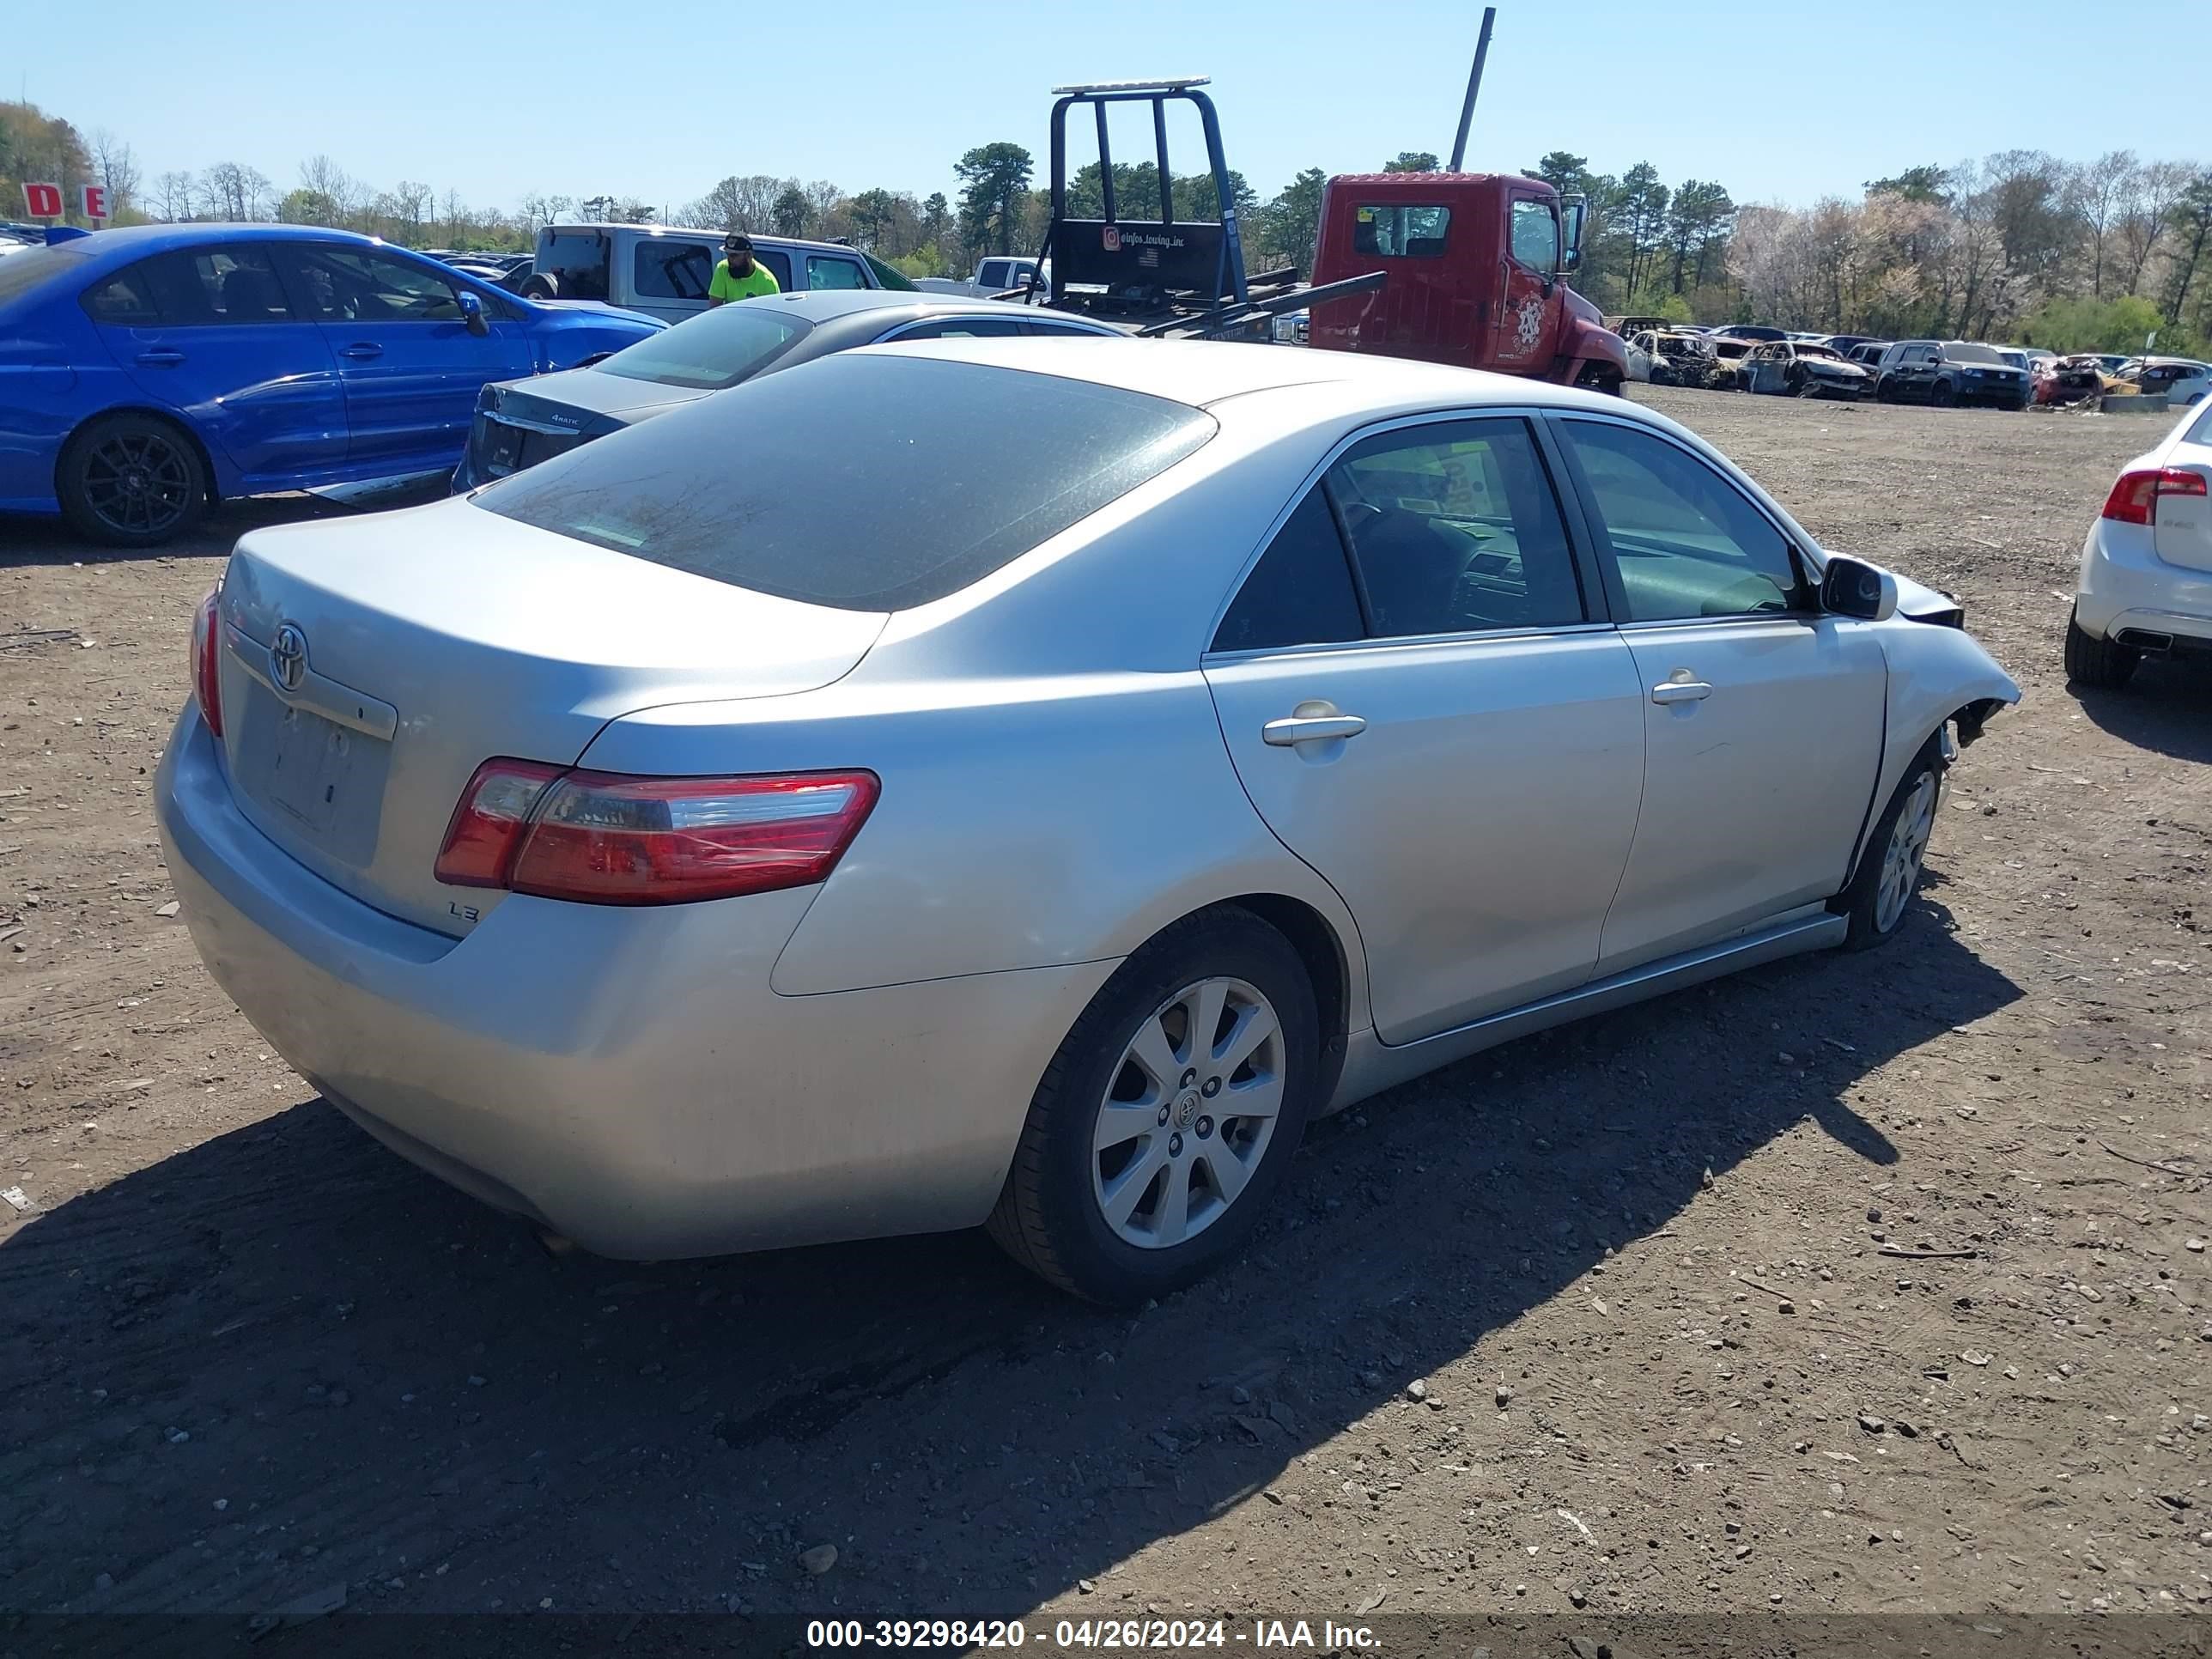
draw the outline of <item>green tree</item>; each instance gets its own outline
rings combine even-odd
[[[1717,263],[1719,250],[1725,243],[1736,209],[1725,187],[1715,182],[1689,179],[1675,189],[1668,210],[1665,231],[1666,242],[1672,257],[1670,293],[1678,295],[1705,284],[1709,263]]]
[[[953,168],[961,185],[959,212],[963,236],[972,247],[1007,254],[1012,251],[1012,239],[1024,193],[1033,171],[1033,158],[1028,149],[1011,142],[999,141],[969,149]]]
[[[1942,204],[1949,201],[1948,168],[1934,164],[1912,167],[1892,177],[1867,181],[1863,187],[1868,195],[1892,194],[1911,203]]]
[[[803,237],[810,228],[813,209],[805,193],[794,180],[788,182],[775,199],[771,210],[771,222],[776,234],[787,237]]]
[[[950,224],[951,214],[950,205],[944,192],[933,192],[922,204],[921,229],[924,242],[933,250],[942,247]]]
[[[863,191],[851,198],[849,208],[856,245],[868,252],[885,251],[897,216],[897,204],[891,192],[880,187]]]
[[[1382,170],[1387,173],[1427,173],[1439,170],[1439,157],[1433,152],[1401,151],[1395,159],[1386,163]]]
[[[1251,246],[1261,268],[1291,265],[1310,276],[1313,269],[1320,216],[1328,176],[1319,167],[1303,170],[1255,215]]]

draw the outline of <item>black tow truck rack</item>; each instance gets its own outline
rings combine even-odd
[[[1381,288],[1386,273],[1378,271],[1322,287],[1301,286],[1296,267],[1248,274],[1217,112],[1201,76],[1056,87],[1051,121],[1050,219],[1037,258],[1040,272],[1050,260],[1050,278],[1040,280],[1022,295],[1125,326],[1139,337],[1272,341],[1274,319],[1322,301]],[[1125,219],[1118,210],[1107,108],[1116,102],[1150,104],[1159,198],[1157,219]],[[1201,122],[1219,215],[1215,220],[1178,221],[1167,137],[1166,107],[1171,99],[1194,106]],[[1103,217],[1070,217],[1066,141],[1069,112],[1086,105],[1093,113],[1099,159]]]

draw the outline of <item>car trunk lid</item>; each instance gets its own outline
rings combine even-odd
[[[453,501],[402,512],[255,531],[241,540],[224,578],[222,678],[225,754],[233,792],[244,814],[284,851],[353,896],[399,918],[458,936],[500,900],[497,893],[437,883],[433,869],[451,814],[477,765],[497,755],[570,765],[608,720],[657,703],[787,695],[817,688],[848,673],[881,633],[884,614],[837,610],[774,598],[590,545]]]
[[[2166,465],[2205,479],[2207,493],[2163,492],[2157,497],[2154,529],[2155,554],[2163,563],[2198,570],[2212,570],[2212,446],[2184,441],[2175,446]]]

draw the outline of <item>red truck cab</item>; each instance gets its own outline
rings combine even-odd
[[[1565,284],[1565,276],[1579,264],[1583,204],[1567,203],[1545,181],[1511,174],[1396,173],[1335,176],[1325,188],[1312,282],[1317,286],[1381,270],[1388,277],[1379,290],[1315,305],[1310,318],[1309,343],[1314,348],[1371,352],[1618,391],[1626,376],[1626,343],[1605,326],[1600,312]]]

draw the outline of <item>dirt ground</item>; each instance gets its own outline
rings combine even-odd
[[[1106,1317],[1048,1294],[971,1236],[642,1267],[562,1255],[381,1151],[312,1095],[211,985],[173,914],[149,817],[150,776],[185,688],[188,616],[247,523],[324,509],[295,499],[232,511],[164,557],[114,557],[36,524],[0,523],[0,1611],[254,1613],[341,1594],[349,1610],[737,1613],[736,1631],[781,1615],[1170,1616],[1783,1613],[2202,1613],[2212,1597],[2211,1117],[2212,676],[2152,664],[2124,695],[2069,693],[2058,654],[2081,533],[2117,469],[2157,428],[2124,416],[1954,412],[1662,391],[1642,394],[1736,455],[1824,541],[1951,590],[2027,696],[1955,769],[1923,897],[1901,938],[1874,956],[1806,957],[1498,1050],[1379,1099],[1312,1134],[1279,1217],[1233,1271],[1133,1318]],[[836,1562],[813,1576],[797,1558],[827,1542]]]

